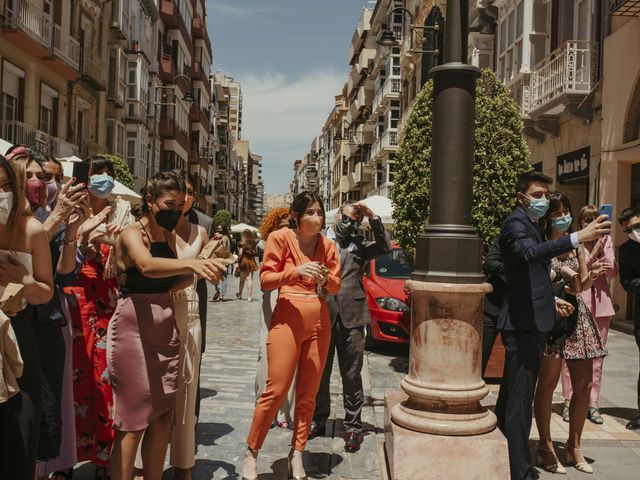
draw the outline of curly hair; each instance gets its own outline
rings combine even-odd
[[[266,241],[269,234],[278,229],[283,220],[288,219],[289,215],[289,208],[285,207],[277,207],[268,212],[263,221],[260,227],[260,234],[262,239]]]

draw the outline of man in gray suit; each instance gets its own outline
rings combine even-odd
[[[337,295],[331,296],[327,299],[331,315],[332,335],[327,361],[317,396],[314,417],[310,430],[310,437],[324,435],[327,421],[330,413],[330,395],[329,388],[335,350],[337,351],[343,389],[345,414],[344,425],[347,432],[345,440],[345,451],[352,452],[359,450],[362,442],[362,427],[361,414],[364,398],[361,375],[364,352],[364,327],[371,321],[362,279],[367,262],[391,251],[390,243],[381,220],[365,204],[348,201],[338,211],[335,227],[329,229],[326,237],[334,239],[340,253],[341,271],[341,288]],[[363,236],[356,233],[365,215],[369,222],[375,241],[366,241]]]

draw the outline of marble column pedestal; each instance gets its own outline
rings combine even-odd
[[[412,308],[409,372],[401,382],[402,392],[389,392],[385,399],[385,444],[393,480],[416,479],[486,479],[509,478],[507,441],[497,429],[495,415],[479,403],[489,392],[481,376],[481,355],[483,308],[484,295],[492,290],[490,284],[450,284],[410,281],[406,284],[411,292]]]

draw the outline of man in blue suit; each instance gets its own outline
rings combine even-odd
[[[552,258],[577,248],[579,244],[596,239],[610,231],[611,222],[603,215],[582,230],[556,240],[545,242],[538,222],[548,211],[551,179],[542,173],[532,172],[521,176],[517,183],[517,206],[503,224],[499,238],[500,249],[502,253],[506,278],[506,301],[497,322],[505,348],[505,366],[496,407],[498,426],[507,439],[512,480],[527,480],[536,478],[536,473],[533,469],[528,441],[530,433],[532,417],[532,402],[540,364],[548,332],[552,330],[556,313],[567,316],[569,312],[566,303],[554,297],[550,279],[550,262]]]

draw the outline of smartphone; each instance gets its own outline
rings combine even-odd
[[[90,168],[89,162],[83,162],[75,162],[73,165],[73,176],[76,180],[76,184],[83,183],[87,186],[89,181],[89,166]]]
[[[611,204],[602,204],[600,207],[600,215],[607,215],[609,220],[612,220],[613,216],[613,205]]]

